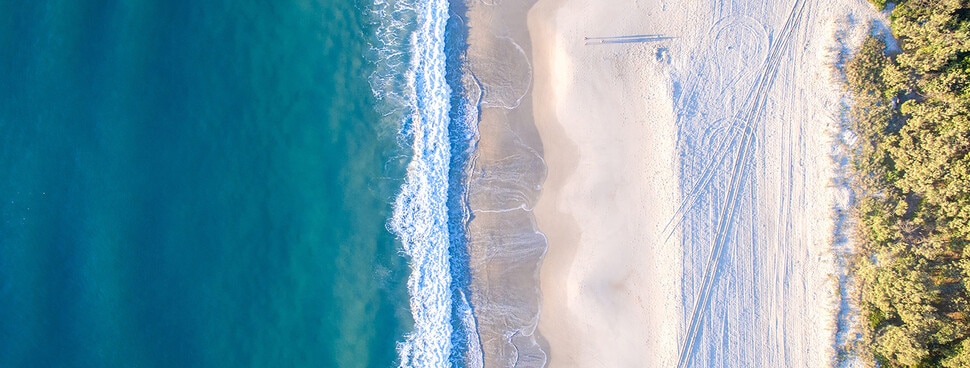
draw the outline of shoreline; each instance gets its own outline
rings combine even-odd
[[[468,204],[473,216],[467,225],[470,270],[472,274],[471,299],[477,326],[482,362],[468,362],[470,366],[500,366],[543,367],[546,363],[546,352],[536,331],[539,314],[538,267],[546,250],[546,239],[537,231],[532,212],[546,172],[542,156],[543,148],[533,121],[531,41],[525,25],[527,12],[534,1],[511,1],[492,5],[476,2],[468,4],[465,27],[468,31],[468,46],[464,70],[468,90],[478,90],[481,98],[478,102],[478,141],[467,176]]]

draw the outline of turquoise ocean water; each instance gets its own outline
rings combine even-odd
[[[409,261],[388,226],[411,159],[410,140],[374,92],[375,35],[384,22],[374,16],[374,4],[354,0],[278,1],[127,0],[0,1],[0,366],[7,367],[274,367],[385,367],[401,362],[400,345],[414,329],[412,293],[408,291]],[[417,26],[398,32],[408,37]],[[406,54],[410,44],[396,43]]]

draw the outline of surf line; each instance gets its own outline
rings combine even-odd
[[[400,367],[447,367],[452,365],[451,357],[456,346],[453,335],[457,331],[451,320],[455,311],[450,253],[449,210],[449,179],[451,174],[452,150],[449,130],[452,92],[446,77],[447,58],[445,37],[449,16],[449,0],[401,0],[412,14],[415,27],[408,46],[410,60],[405,76],[406,85],[404,93],[411,112],[402,126],[402,135],[410,138],[411,160],[407,167],[404,182],[394,202],[389,228],[401,240],[403,253],[409,258],[410,272],[407,283],[410,311],[414,321],[414,327],[397,346]]]

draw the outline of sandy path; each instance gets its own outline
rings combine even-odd
[[[824,366],[832,363],[837,299],[832,253],[833,207],[838,194],[831,181],[835,171],[830,157],[843,106],[832,69],[842,37],[856,39],[871,9],[859,0],[720,1],[709,4],[687,1],[646,1],[542,0],[531,10],[529,22],[535,61],[535,112],[549,171],[536,211],[539,228],[548,236],[549,248],[541,271],[543,299],[539,330],[549,343],[551,366],[615,367],[636,366]],[[600,45],[586,45],[585,36],[660,35],[675,37]]]

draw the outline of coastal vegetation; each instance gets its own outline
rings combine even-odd
[[[890,27],[899,44],[900,52],[888,54],[883,39],[870,37],[846,67],[846,76],[854,102],[851,112],[853,129],[858,138],[852,163],[857,196],[855,210],[859,251],[855,264],[864,347],[856,351],[870,362],[889,367],[970,367],[970,190],[970,20],[970,0],[908,0],[897,3],[890,16]],[[884,0],[872,0],[879,8],[885,5]]]

